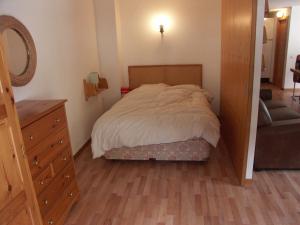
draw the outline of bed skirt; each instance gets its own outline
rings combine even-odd
[[[208,142],[203,139],[194,139],[180,142],[164,144],[157,144],[153,145],[141,146],[130,148],[127,147],[112,149],[106,152],[104,156],[108,159],[117,160],[149,160],[153,159],[156,160],[179,161],[204,161],[208,160],[210,155],[210,151],[212,147]]]

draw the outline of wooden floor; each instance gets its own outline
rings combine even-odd
[[[261,85],[262,88],[267,89],[272,89],[273,99],[278,100],[284,101],[287,106],[292,108],[296,111],[300,112],[300,104],[299,97],[298,97],[295,102],[292,98],[293,92],[292,90],[283,90],[279,88],[274,85],[266,83],[265,83]],[[300,96],[300,90],[298,89],[296,89],[295,95],[298,96]]]
[[[255,173],[253,186],[246,188],[238,186],[231,164],[222,143],[219,148],[213,151],[211,159],[208,163],[162,162],[149,161],[141,162],[112,161],[101,159],[92,160],[89,145],[76,161],[77,175],[81,192],[81,199],[73,208],[66,224],[71,225],[203,225],[300,225],[300,172],[263,172]]]

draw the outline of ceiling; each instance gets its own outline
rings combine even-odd
[[[289,7],[293,6],[300,5],[300,1],[298,0],[269,0],[270,9],[281,8],[285,7]]]

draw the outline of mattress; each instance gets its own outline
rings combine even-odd
[[[105,158],[115,160],[149,160],[153,159],[157,160],[178,161],[204,161],[208,160],[210,155],[210,151],[212,147],[208,142],[203,139],[192,139],[187,141],[171,143],[160,144],[132,147],[134,148],[125,147],[112,149],[106,152],[104,156]]]

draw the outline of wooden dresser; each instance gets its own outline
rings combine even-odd
[[[71,148],[65,108],[65,100],[48,100],[44,101],[22,101],[17,104],[17,109],[19,116],[26,153],[34,186],[36,198],[40,209],[40,215],[45,225],[59,225],[63,224],[69,211],[74,203],[79,199],[79,192],[75,177],[74,165]]]

